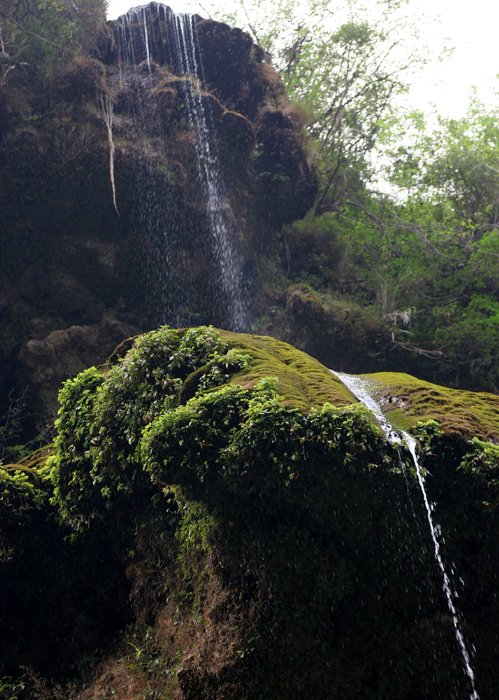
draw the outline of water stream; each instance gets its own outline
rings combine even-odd
[[[147,14],[145,6],[142,9],[143,24],[144,30],[144,34],[146,54],[146,59],[149,71],[151,73],[151,62],[150,55],[149,40],[147,22]]]
[[[387,438],[393,444],[404,442],[412,457],[425,507],[433,545],[434,556],[442,577],[442,587],[453,624],[455,637],[462,657],[463,669],[469,680],[471,687],[470,700],[480,700],[475,685],[475,677],[470,658],[462,631],[456,606],[454,600],[456,596],[452,589],[451,582],[444,563],[442,555],[440,528],[434,521],[433,512],[433,507],[429,500],[426,488],[424,475],[417,452],[417,442],[409,433],[397,430],[390,424],[383,412],[381,407],[372,395],[368,382],[361,377],[338,372],[333,372],[360,402],[364,404],[375,416]]]
[[[235,331],[247,330],[249,326],[247,305],[245,301],[243,273],[237,249],[237,224],[231,208],[218,151],[216,130],[211,105],[211,97],[202,91],[201,87],[204,83],[204,71],[197,33],[197,17],[187,14],[174,14],[166,5],[153,4],[132,9],[116,21],[114,33],[117,49],[121,80],[126,68],[133,69],[139,77],[141,62],[147,65],[149,81],[142,105],[137,108],[137,128],[139,133],[159,133],[159,111],[154,102],[153,60],[168,65],[176,76],[186,76],[180,84],[189,129],[194,135],[194,148],[201,195],[203,199],[209,233],[209,247],[213,256],[214,268],[209,271],[212,289],[218,286],[221,291],[220,313],[226,326]],[[169,209],[168,203],[149,203],[145,195],[139,219],[146,222],[149,230],[156,231],[155,238],[157,246],[168,246],[168,236],[164,233],[165,221],[169,221],[174,213],[165,216],[165,209]],[[178,274],[181,261],[171,259],[171,253],[167,250],[155,252],[155,257],[164,261],[172,270],[150,274],[167,279]]]
[[[185,98],[190,123],[196,135],[195,144],[199,177],[201,181],[206,201],[207,211],[215,254],[219,264],[222,284],[231,305],[232,326],[234,330],[243,330],[247,328],[247,315],[243,299],[241,271],[237,262],[233,243],[234,235],[231,211],[214,138],[214,124],[208,100],[204,99],[198,85],[187,80],[184,84]],[[174,17],[177,69],[180,74],[196,77],[204,82],[203,67],[197,39],[196,26],[193,15],[181,14]]]

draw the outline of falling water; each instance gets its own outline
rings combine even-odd
[[[470,700],[479,700],[479,696],[475,686],[475,678],[470,659],[460,624],[449,577],[446,570],[441,553],[440,534],[440,528],[435,523],[433,517],[433,508],[428,498],[423,472],[418,457],[416,448],[417,444],[415,439],[405,431],[398,431],[389,423],[380,406],[370,392],[368,382],[361,377],[338,372],[333,372],[347,387],[355,397],[367,407],[377,418],[388,440],[393,444],[403,441],[406,445],[412,457],[424,503],[432,539],[435,558],[442,575],[442,586],[446,599],[447,604],[453,623],[455,635],[462,657],[464,670],[470,682],[471,688]]]
[[[147,16],[146,9],[144,6],[142,9],[143,24],[146,54],[146,59],[149,71],[151,72],[151,64],[150,55],[149,40],[147,22]]]
[[[139,151],[130,174],[135,180],[132,214],[140,242],[138,248],[143,268],[145,294],[152,323],[158,324],[175,322],[183,326],[188,319],[182,315],[181,308],[186,289],[180,274],[181,267],[176,259],[172,234],[177,228],[175,199],[170,188],[164,187],[160,190],[158,186],[157,164],[154,158],[142,158]],[[139,143],[143,136],[157,142],[156,150],[160,153],[161,121],[154,90],[150,40],[150,17],[146,7],[139,7],[120,17],[113,25],[119,72],[119,90],[131,85],[130,93],[134,98],[126,97],[127,113],[133,118],[134,140]],[[145,60],[147,73],[141,68]]]
[[[197,21],[194,16],[186,14],[176,15],[164,5],[152,4],[147,6],[135,8],[117,20],[116,38],[121,71],[121,63],[136,68],[138,64],[145,59],[151,80],[149,97],[153,97],[152,62],[158,54],[160,60],[169,64],[176,74],[187,78],[181,85],[189,125],[195,136],[194,143],[198,175],[205,204],[210,237],[209,242],[217,269],[211,275],[220,277],[216,281],[223,294],[224,301],[220,312],[225,315],[227,326],[236,331],[246,330],[249,326],[247,309],[244,298],[242,272],[236,249],[237,234],[234,215],[231,208],[218,154],[214,121],[209,101],[199,88],[204,82],[204,73],[197,35]],[[158,108],[152,109],[139,108],[143,128],[147,130],[148,126],[145,122],[157,119]],[[151,230],[160,229],[163,223],[150,220],[155,217],[155,211],[148,211],[141,216],[148,218],[148,225]],[[152,21],[161,23],[159,42],[157,36],[152,37]],[[142,36],[137,40],[137,34],[133,32],[132,22],[141,25]],[[168,245],[165,235],[155,235],[157,244]],[[168,260],[169,265],[175,266],[175,261]],[[172,257],[166,252],[164,259]],[[153,208],[161,211],[161,205]]]
[[[187,80],[185,94],[190,123],[196,131],[196,149],[198,170],[206,199],[208,217],[212,234],[215,252],[220,268],[222,285],[232,306],[232,319],[235,330],[244,330],[247,326],[247,315],[243,301],[241,272],[237,263],[232,240],[234,236],[231,219],[231,211],[226,193],[217,152],[213,139],[214,132],[212,114],[200,92],[191,82]],[[196,27],[193,16],[185,14],[175,16],[176,44],[179,68],[181,73],[203,79],[203,68],[197,40]]]
[[[387,420],[380,406],[372,396],[369,391],[367,382],[360,377],[339,372],[333,372],[348,388],[356,398],[368,408],[376,417],[380,425],[388,440],[392,443],[401,443],[400,433],[395,430]]]

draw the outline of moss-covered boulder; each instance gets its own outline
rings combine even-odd
[[[393,424],[403,429],[409,430],[422,421],[435,420],[445,432],[454,434],[467,438],[478,438],[499,443],[499,395],[483,392],[474,392],[452,389],[421,380],[407,374],[383,372],[364,375],[372,387],[373,393],[379,401],[388,417]]]
[[[213,699],[400,698],[469,697],[469,689],[442,589],[421,495],[408,453],[387,443],[373,419],[331,372],[307,355],[271,338],[236,334],[205,327],[177,330],[166,327],[124,343],[105,366],[88,369],[62,388],[56,442],[45,468],[52,484],[51,502],[76,547],[95,540],[113,563],[115,586],[125,572],[130,588],[129,623],[111,654],[100,652],[101,664],[82,681],[74,679],[70,696],[85,700],[117,697]],[[470,649],[481,698],[496,696],[499,685],[494,657],[497,611],[494,549],[497,545],[497,447],[425,422],[415,428],[427,471],[427,486],[438,503],[436,513],[446,537],[445,558],[456,566],[461,624]],[[18,666],[30,666],[30,660],[18,653]],[[57,681],[66,684],[67,667]],[[80,668],[86,654],[79,652]]]
[[[54,697],[51,679],[77,677],[87,671],[93,653],[105,653],[116,633],[129,617],[128,599],[130,592],[129,583],[104,532],[88,529],[75,541],[71,528],[61,522],[59,510],[53,502],[54,491],[49,471],[44,467],[48,453],[46,447],[17,465],[0,464],[0,632],[2,652],[0,660],[0,697],[5,699]],[[52,689],[39,696],[36,692],[45,685],[44,678]]]

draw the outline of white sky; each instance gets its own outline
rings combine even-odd
[[[431,0],[412,0],[411,15],[416,23],[425,17],[424,41],[437,52],[445,46],[451,46],[455,49],[452,55],[440,63],[433,61],[427,65],[421,74],[413,83],[408,99],[410,107],[421,109],[430,114],[437,112],[445,116],[458,117],[465,113],[472,85],[477,87],[479,96],[487,103],[498,100],[499,82],[499,51],[497,45],[497,33],[499,25],[499,2],[495,0]],[[145,4],[146,0],[109,0],[108,17],[114,19],[136,5]],[[197,12],[203,16],[202,0],[171,0],[166,3],[176,12]]]

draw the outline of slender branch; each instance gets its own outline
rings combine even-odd
[[[321,208],[337,174],[341,166],[342,162],[341,158],[338,158],[337,162],[334,169],[329,176],[325,187],[314,209],[314,216],[318,216]]]
[[[113,127],[113,104],[109,97],[103,93],[100,93],[100,103],[102,114],[107,131],[108,144],[109,150],[109,174],[112,192],[113,206],[119,216],[119,211],[117,206],[116,193],[114,170],[114,160],[115,148],[113,138],[112,125]]]
[[[405,343],[395,340],[395,339],[392,333],[392,342],[395,347],[399,347],[403,349],[421,356],[425,357],[429,359],[437,359],[443,356],[445,354],[440,350],[428,350],[415,345],[410,343]]]
[[[27,29],[20,24],[16,20],[12,19],[10,21],[20,30],[28,35],[38,39],[53,46],[66,53],[71,53],[71,50],[37,33]]]
[[[244,0],[241,0],[241,6],[243,10],[248,26],[254,38],[256,43],[259,45],[261,44],[261,41],[258,35],[258,33],[251,21],[247,10],[245,5]]]

